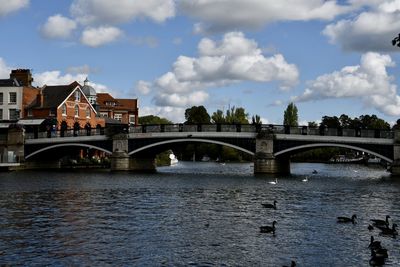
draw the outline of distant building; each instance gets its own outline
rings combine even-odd
[[[119,121],[124,124],[134,125],[138,125],[138,103],[137,99],[119,99],[113,98],[110,94],[106,93],[97,93],[97,99],[98,109],[100,117],[111,118]]]
[[[31,103],[38,93],[40,89],[32,87],[32,83],[33,79],[31,73],[29,69],[19,69],[11,71],[9,79],[0,79],[0,120],[11,121],[15,121],[22,118],[26,115],[24,111],[27,105]]]

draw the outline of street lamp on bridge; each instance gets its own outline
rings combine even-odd
[[[392,40],[392,44],[393,46],[398,45],[396,46],[400,47],[400,34]]]

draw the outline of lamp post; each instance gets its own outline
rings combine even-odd
[[[400,34],[392,40],[392,44],[393,46],[398,45],[396,46],[400,47]]]

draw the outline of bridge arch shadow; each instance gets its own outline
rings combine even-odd
[[[330,147],[334,147],[345,148],[354,150],[367,153],[375,156],[382,159],[389,163],[393,163],[393,160],[385,156],[373,151],[363,148],[351,145],[344,144],[322,143],[316,143],[314,144],[309,144],[297,146],[285,149],[278,152],[274,153],[274,156],[277,157],[288,156],[296,153],[299,152],[310,150],[315,148]]]
[[[35,151],[30,154],[25,156],[25,159],[28,159],[43,152],[53,149],[59,148],[62,147],[77,147],[95,149],[104,152],[110,155],[112,154],[112,152],[103,148],[92,145],[80,143],[64,143],[62,144],[57,144],[47,147],[45,147],[36,151]]]
[[[136,154],[155,147],[168,145],[169,144],[186,142],[190,142],[207,143],[220,145],[230,147],[248,154],[252,156],[256,155],[255,154],[254,152],[246,149],[239,146],[235,145],[225,142],[214,140],[205,139],[193,138],[180,138],[182,139],[166,140],[150,144],[133,150],[128,153],[129,156]]]

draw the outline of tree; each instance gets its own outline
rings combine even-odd
[[[226,117],[225,116],[226,122],[226,123],[235,124],[248,124],[248,113],[246,113],[244,108],[241,107],[237,108],[234,105],[232,108],[227,110]]]
[[[146,124],[172,124],[172,122],[164,118],[161,118],[157,116],[152,115],[149,115],[145,116],[139,117],[139,124],[145,125]]]
[[[313,128],[318,128],[318,123],[313,121],[312,122],[308,122],[308,127]]]
[[[322,119],[320,126],[322,127],[331,128],[341,128],[341,125],[338,117],[334,116],[333,117],[327,116],[323,116]]]
[[[196,124],[201,123],[205,124],[210,123],[210,116],[204,106],[194,106],[185,110],[185,117],[186,121],[185,124]]]
[[[260,125],[262,124],[261,117],[259,115],[255,115],[255,117],[253,114],[252,119],[252,124],[255,125]]]
[[[225,123],[226,121],[224,114],[222,110],[218,110],[212,114],[211,118],[214,124],[215,123]]]
[[[390,129],[390,127],[389,123],[388,123],[382,119],[379,118],[375,115],[361,115],[359,118],[359,119],[361,123],[361,127],[364,129]]]
[[[287,107],[284,113],[284,119],[283,124],[289,126],[298,126],[298,110],[295,104],[292,101]]]

